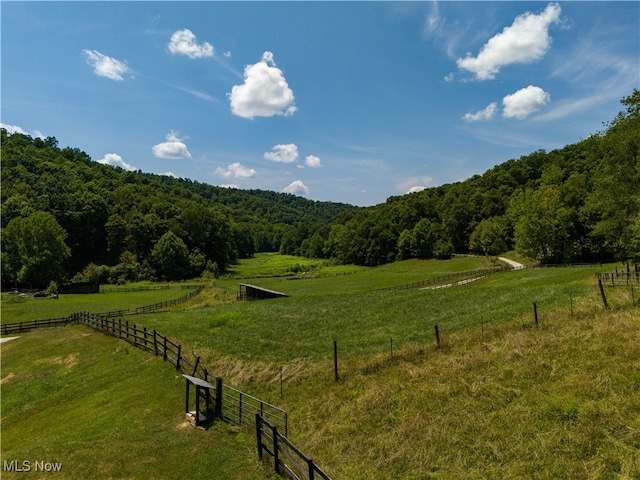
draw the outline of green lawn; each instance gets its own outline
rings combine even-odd
[[[174,285],[169,289],[128,292],[111,291],[114,287],[106,287],[107,293],[93,294],[78,294],[60,295],[58,299],[44,298],[24,298],[8,293],[2,293],[1,300],[2,313],[1,318],[1,323],[9,323],[34,320],[65,317],[73,313],[84,311],[96,313],[129,309],[134,310],[138,307],[176,299],[181,297],[189,292],[189,290],[183,290],[180,285]]]
[[[81,326],[68,326],[63,328],[35,331],[1,345],[2,409],[2,461],[30,461],[33,469],[30,473],[2,472],[2,478],[43,478],[42,473],[35,472],[35,461],[63,464],[61,473],[47,473],[46,478],[82,479],[141,478],[172,479],[185,478],[266,479],[266,471],[258,464],[253,436],[222,423],[207,431],[185,425],[184,408],[185,382],[170,364],[119,341]]]

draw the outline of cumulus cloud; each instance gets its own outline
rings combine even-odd
[[[523,119],[549,103],[550,99],[550,94],[546,92],[540,87],[529,85],[529,86],[503,98],[503,102],[504,108],[503,113],[503,117],[508,118],[512,118]]]
[[[305,158],[305,165],[311,168],[320,168],[323,166],[319,157],[312,155],[310,155]]]
[[[297,110],[294,104],[294,95],[280,69],[276,67],[273,57],[273,53],[266,51],[258,63],[246,66],[244,72],[244,83],[240,85],[235,85],[228,95],[230,102],[232,113],[238,116],[251,119],[257,116],[268,117],[279,115],[290,116]]]
[[[96,161],[101,164],[108,165],[121,168],[128,171],[135,171],[138,169],[125,162],[120,155],[113,153],[108,153],[101,159]]]
[[[433,182],[433,178],[429,176],[420,176],[418,177],[410,177],[403,180],[397,183],[396,186],[397,190],[405,192],[406,194],[410,193],[419,192],[429,187],[425,186]]]
[[[160,175],[165,176],[171,177],[174,178],[178,178],[173,172],[169,171],[166,171],[168,172],[160,173]]]
[[[213,45],[207,42],[197,44],[196,37],[189,29],[183,29],[177,31],[172,34],[168,47],[170,52],[175,55],[183,55],[193,59],[212,57],[214,56],[214,49]]]
[[[176,132],[172,131],[166,136],[166,142],[160,143],[152,147],[152,151],[157,158],[170,159],[178,159],[191,158],[191,155],[186,145],[178,136]]]
[[[497,107],[497,103],[495,102],[490,103],[485,109],[477,111],[476,113],[466,113],[463,117],[463,119],[469,122],[474,122],[484,120],[488,120],[494,117]]]
[[[290,144],[278,144],[273,147],[271,152],[267,152],[264,154],[264,158],[275,162],[284,163],[292,163],[296,161],[298,157],[298,146],[292,143]]]
[[[551,25],[560,21],[561,7],[556,3],[550,3],[543,12],[538,15],[528,12],[516,17],[512,25],[504,28],[502,32],[489,39],[475,58],[469,54],[464,58],[458,58],[457,63],[458,67],[473,73],[478,80],[494,79],[502,66],[517,63],[528,63],[542,58],[550,48],[551,40],[548,31]]]
[[[86,58],[87,63],[92,67],[95,74],[101,76],[117,81],[123,81],[123,74],[132,73],[126,62],[123,62],[111,57],[104,55],[96,50],[89,50],[85,49],[83,52]]]
[[[246,179],[255,177],[256,171],[253,169],[242,166],[239,162],[236,162],[228,165],[226,169],[219,167],[215,170],[216,175],[225,178]]]
[[[15,125],[11,125],[3,123],[0,123],[0,128],[4,129],[6,130],[8,135],[11,135],[15,133],[26,135],[28,135],[29,134],[20,127]]]
[[[309,188],[300,180],[296,180],[283,189],[283,193],[288,193],[296,195],[309,195]]]

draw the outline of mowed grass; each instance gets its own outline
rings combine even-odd
[[[132,347],[128,344],[81,326],[68,326],[62,328],[34,331],[0,345],[2,389],[1,408],[2,462],[31,462],[31,473],[2,471],[2,478],[50,478],[139,479],[144,478],[167,479],[205,478],[264,479],[269,477],[258,463],[253,437],[221,423],[206,431],[196,429],[185,423],[184,409],[185,381],[169,363]],[[35,472],[35,461],[62,464],[60,473]]]
[[[17,295],[9,293],[2,293],[0,323],[8,323],[53,318],[61,318],[77,312],[84,311],[96,313],[130,309],[134,310],[138,307],[176,299],[188,293],[188,290],[183,290],[180,285],[174,285],[169,289],[127,292],[115,291],[116,287],[106,286],[106,293],[94,294],[61,294],[58,299],[44,298],[23,298]]]

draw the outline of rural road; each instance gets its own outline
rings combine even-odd
[[[498,257],[498,259],[508,264],[514,268],[516,270],[518,270],[526,268],[525,265],[522,264],[509,259],[504,257]]]

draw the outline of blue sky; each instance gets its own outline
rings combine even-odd
[[[152,173],[172,175],[214,185],[285,191],[315,200],[334,201],[366,206],[384,202],[390,196],[463,180],[513,158],[574,143],[597,132],[621,110],[620,99],[640,87],[640,2],[75,2],[1,2],[1,121],[4,128],[37,136],[56,136],[60,145],[83,149],[96,161]]]

